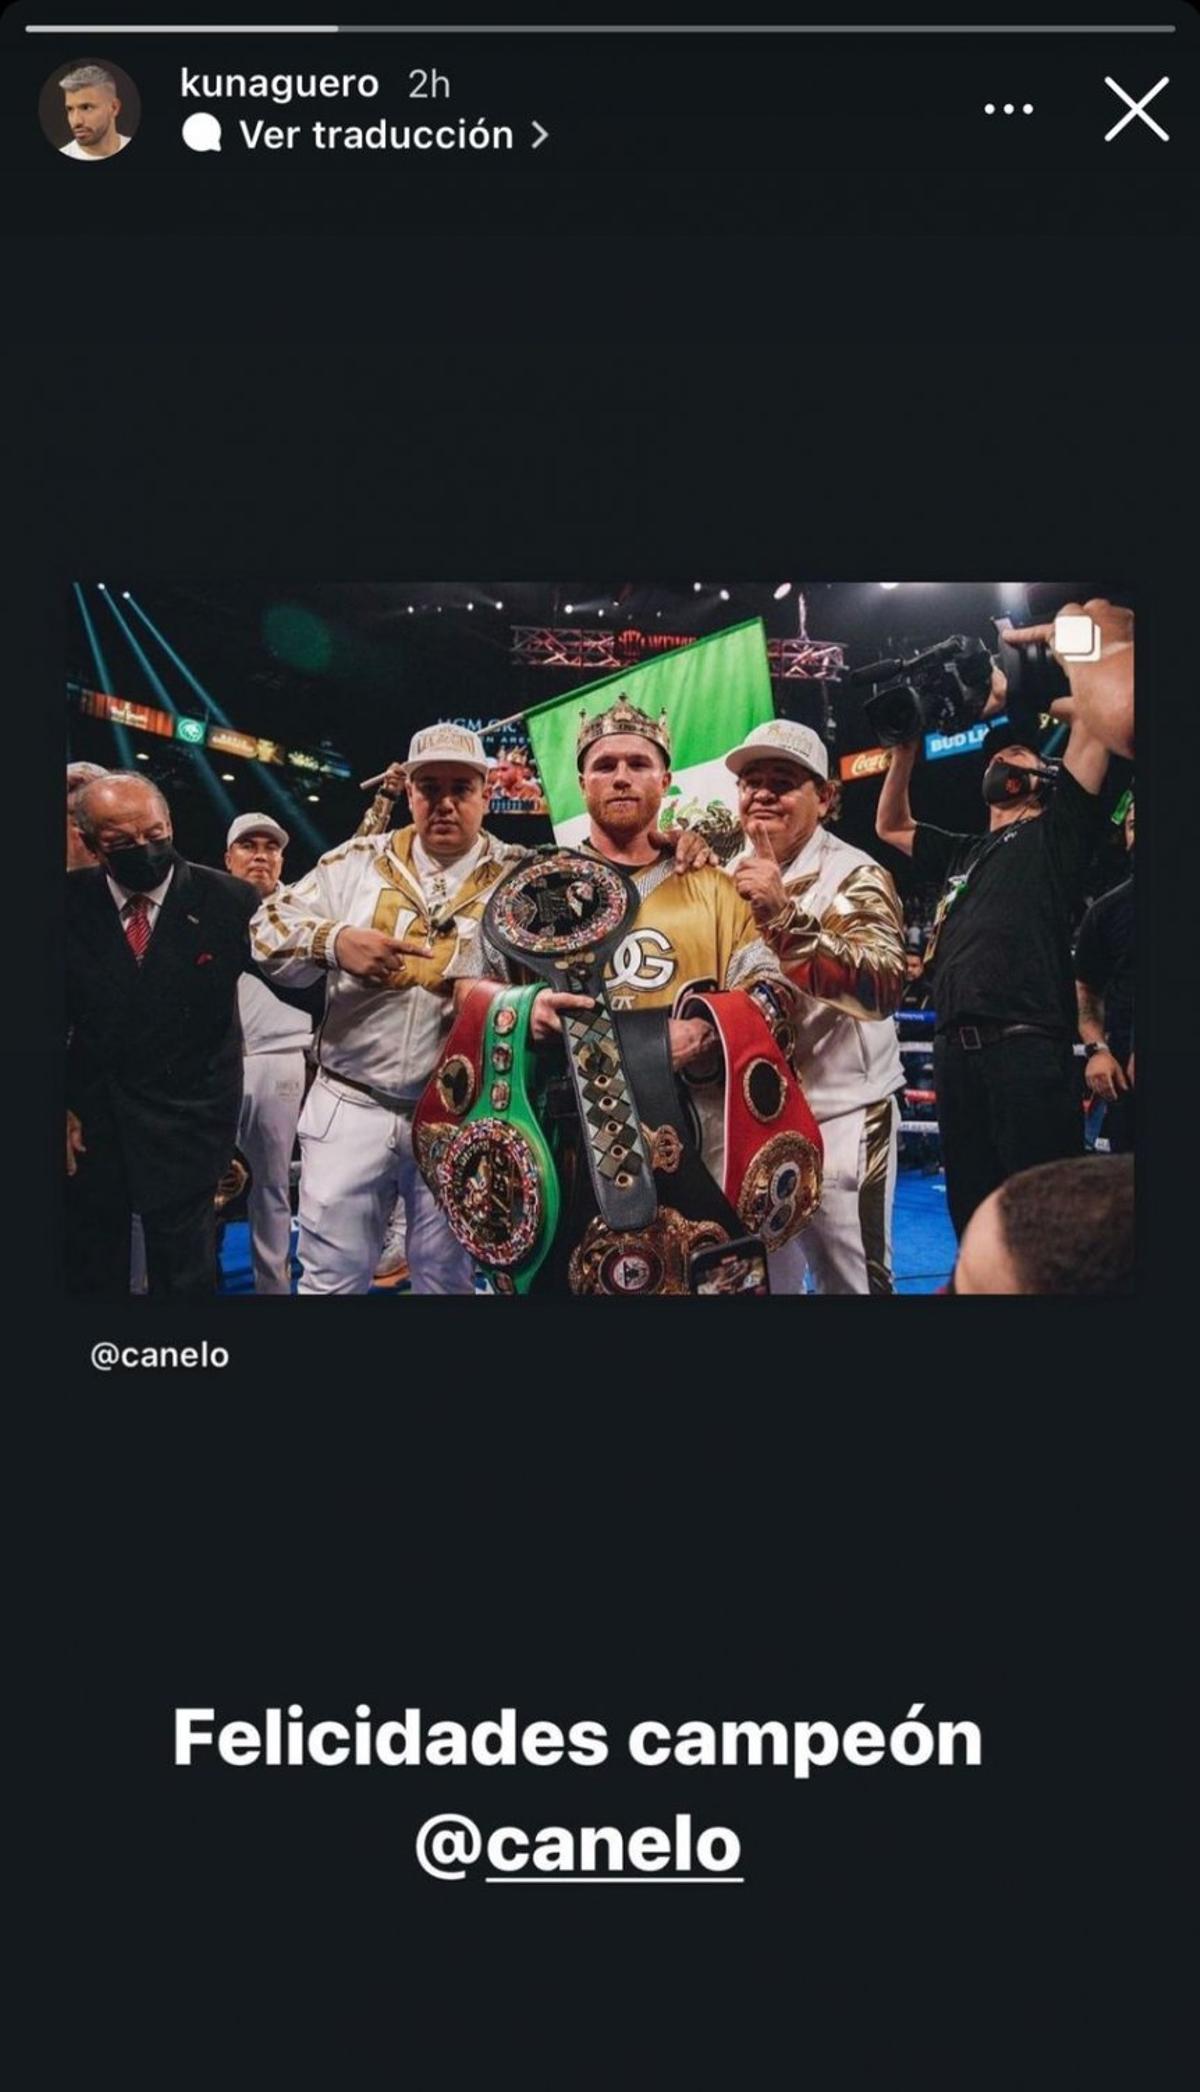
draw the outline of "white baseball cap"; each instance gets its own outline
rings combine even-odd
[[[267,833],[285,849],[291,840],[288,833],[275,819],[260,813],[251,812],[238,815],[232,823],[227,834],[227,848],[249,833]]]
[[[472,730],[452,722],[441,722],[415,733],[411,741],[406,766],[409,771],[435,763],[459,764],[476,770],[486,777],[492,766],[478,734]]]
[[[814,730],[796,722],[775,718],[752,729],[743,742],[727,754],[724,766],[735,774],[739,774],[752,763],[771,755],[795,762],[825,781],[829,778],[829,756],[826,744]]]

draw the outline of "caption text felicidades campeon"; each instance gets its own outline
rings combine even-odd
[[[353,1725],[336,1719],[310,1720],[296,1703],[264,1709],[260,1723],[236,1718],[217,1724],[214,1707],[180,1707],[175,1709],[175,1765],[188,1768],[218,1759],[226,1767],[501,1767],[602,1766],[610,1757],[608,1730],[600,1721],[518,1723],[513,1707],[469,1727],[452,1719],[424,1722],[420,1708],[406,1708],[402,1718],[377,1720],[366,1703],[356,1705]],[[528,1829],[506,1823],[485,1834],[470,1817],[445,1813],[422,1822],[414,1842],[416,1859],[427,1876],[457,1882],[486,1853],[486,1884],[576,1882],[742,1883],[740,1838],[725,1824],[695,1830],[689,1814],[676,1814],[672,1829],[646,1824],[626,1834],[613,1825]],[[624,1740],[628,1760],[637,1767],[783,1767],[802,1780],[839,1760],[852,1767],[873,1767],[889,1759],[899,1766],[978,1767],[982,1761],[982,1733],[973,1721],[924,1722],[925,1703],[912,1703],[903,1720],[889,1727],[869,1721],[684,1721],[673,1728],[653,1718],[635,1723]]]

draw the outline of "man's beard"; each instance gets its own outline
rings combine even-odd
[[[595,818],[599,826],[606,832],[613,832],[625,836],[638,833],[654,825],[656,810],[648,809],[641,800],[632,796],[628,798],[613,797],[605,800]]]

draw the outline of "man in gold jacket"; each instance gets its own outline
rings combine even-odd
[[[577,745],[580,786],[591,822],[584,850],[620,867],[630,875],[642,899],[635,920],[607,964],[606,982],[609,1005],[616,1011],[672,1007],[687,984],[703,982],[720,990],[744,990],[754,997],[780,1043],[790,1047],[796,999],[779,962],[758,931],[752,909],[715,864],[681,871],[658,837],[659,810],[671,780],[669,731],[664,717],[655,721],[621,698],[605,712],[582,723]],[[687,1070],[701,1127],[703,1160],[719,1184],[723,1175],[724,1111],[721,1056],[712,1025],[705,1019],[671,1017],[669,1032],[673,1068]],[[547,990],[538,997],[530,1026],[535,1042],[544,1043],[561,1030],[561,1009],[587,1005],[587,999]],[[481,938],[474,970],[503,979],[508,974],[503,960]]]
[[[405,1200],[408,1259],[415,1293],[471,1293],[474,1273],[416,1166],[411,1140],[413,1108],[432,1072],[452,1018],[452,985],[462,955],[474,938],[491,888],[522,854],[484,832],[490,764],[476,733],[444,722],[414,736],[405,766],[414,826],[387,833],[362,834],[322,857],[307,877],[267,898],[250,924],[253,952],[268,976],[298,987],[326,978],[326,1007],[314,1041],[318,1070],[300,1118],[301,1172],[299,1215],[300,1293],[363,1293],[370,1287],[397,1195]]]
[[[778,718],[754,728],[725,761],[738,780],[739,812],[748,847],[730,866],[733,886],[751,907],[759,930],[799,994],[797,1040],[799,1069],[825,1145],[822,1205],[806,1229],[772,1257],[772,1286],[777,1291],[803,1291],[806,1266],[821,1293],[884,1295],[893,1292],[891,1227],[903,1069],[892,1019],[906,980],[902,907],[889,872],[825,826],[832,798],[826,743],[808,726]]]

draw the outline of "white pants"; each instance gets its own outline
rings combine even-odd
[[[320,1073],[306,1100],[299,1127],[302,1160],[299,1207],[300,1294],[361,1294],[369,1291],[397,1195],[404,1198],[407,1218],[407,1252],[414,1294],[469,1294],[474,1291],[472,1260],[457,1242],[418,1169],[413,1153],[411,1114],[392,1110]]]
[[[819,1294],[892,1294],[892,1214],[897,1164],[899,1113],[895,1098],[890,1098],[820,1123],[825,1153],[820,1209],[800,1234],[768,1257],[772,1293],[803,1293],[805,1272],[811,1271]]]
[[[290,1167],[304,1092],[305,1061],[301,1049],[249,1054],[244,1057],[244,1091],[236,1143],[249,1163],[253,1178],[247,1201],[251,1240],[255,1290],[259,1294],[291,1294],[290,1253]]]

